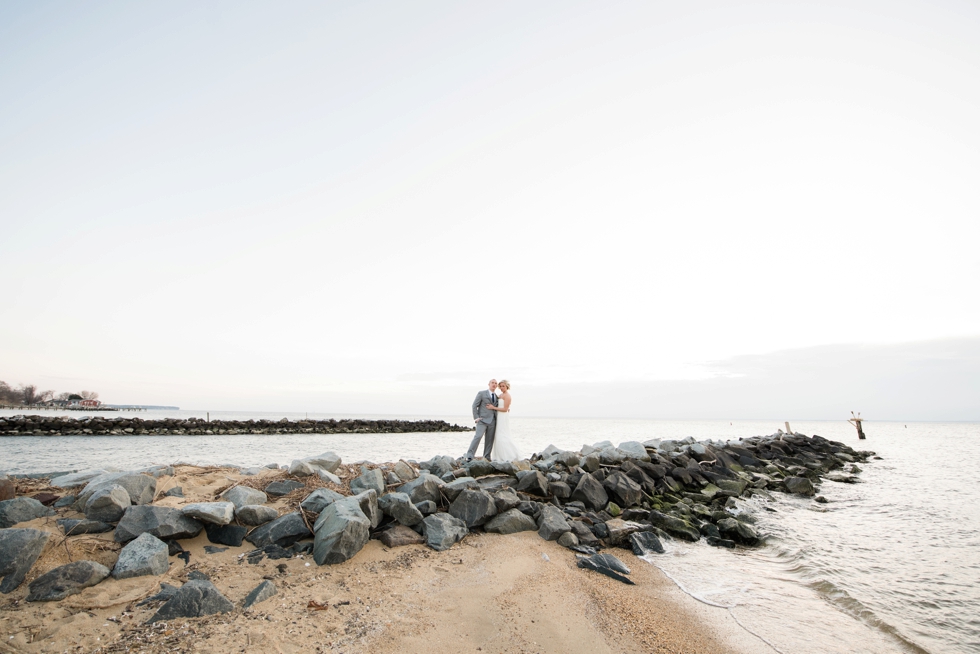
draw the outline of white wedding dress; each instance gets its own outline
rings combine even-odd
[[[498,411],[496,414],[496,426],[493,445],[491,452],[491,460],[495,462],[508,462],[523,459],[521,455],[513,441],[511,435],[509,422],[510,416],[510,412],[504,412]]]

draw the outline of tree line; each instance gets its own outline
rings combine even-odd
[[[0,404],[32,406],[43,404],[54,400],[61,401],[84,400],[97,400],[99,396],[98,392],[84,390],[74,393],[68,392],[56,393],[52,390],[40,390],[38,386],[31,384],[26,385],[22,384],[15,388],[0,379]]]

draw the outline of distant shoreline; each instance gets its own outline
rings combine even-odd
[[[195,435],[288,434],[415,433],[472,431],[473,427],[464,427],[441,420],[368,420],[364,419],[288,420],[207,420],[199,418],[175,418],[145,419],[121,416],[109,418],[96,416],[80,418],[61,416],[26,415],[0,418],[0,436],[115,435],[123,436],[150,435]]]

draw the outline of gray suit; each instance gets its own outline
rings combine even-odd
[[[478,393],[472,404],[473,418],[477,420],[475,436],[468,449],[465,458],[468,460],[473,458],[481,440],[485,435],[484,450],[484,458],[489,460],[494,440],[496,421],[496,411],[486,408],[486,404],[498,405],[493,400],[489,390],[483,390]]]

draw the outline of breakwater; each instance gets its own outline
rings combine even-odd
[[[471,431],[472,427],[464,427],[441,420],[371,420],[367,419],[289,420],[207,420],[199,418],[182,419],[178,418],[144,419],[133,417],[91,417],[79,418],[59,416],[22,415],[0,418],[0,436],[35,435],[211,435],[266,434],[333,434],[451,432]]]

